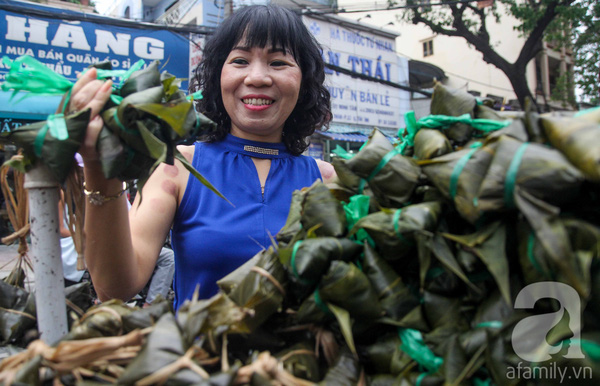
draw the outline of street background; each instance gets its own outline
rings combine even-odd
[[[0,279],[4,279],[6,277],[10,274],[11,270],[17,262],[18,252],[18,242],[11,245],[5,245],[0,243]],[[29,271],[27,273],[27,280],[32,286],[33,282],[33,273]]]

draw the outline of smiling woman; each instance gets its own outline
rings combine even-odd
[[[300,70],[300,88],[295,103],[293,99],[288,102],[292,109],[283,127],[282,140],[293,154],[301,154],[308,146],[307,138],[316,130],[325,125],[330,119],[330,92],[322,85],[325,79],[324,68],[320,46],[307,29],[298,15],[282,7],[250,7],[226,20],[205,47],[205,52],[210,52],[211,56],[205,55],[196,79],[198,88],[202,89],[204,97],[199,103],[198,109],[219,124],[220,130],[210,136],[209,140],[223,139],[230,130],[232,117],[224,105],[225,97],[222,93],[222,72],[227,71],[228,59],[236,59],[232,55],[239,48],[250,54],[253,49],[263,49],[263,53],[268,55],[270,74],[285,72],[289,76],[296,68]],[[261,72],[251,75],[247,82],[256,81],[255,75],[264,76]],[[258,81],[265,82],[273,81],[267,77]],[[249,67],[255,68],[248,62]]]
[[[128,215],[123,197],[115,198],[99,206],[87,205],[86,218],[87,241],[86,260],[100,299],[116,297],[126,299],[137,292],[148,281],[167,233],[171,230],[171,241],[175,256],[175,309],[191,298],[198,285],[200,298],[207,298],[219,291],[216,282],[271,244],[271,239],[285,224],[294,191],[311,185],[318,179],[327,180],[335,177],[331,165],[300,155],[308,146],[308,138],[315,130],[327,125],[331,117],[329,92],[323,85],[325,77],[321,49],[298,15],[282,7],[271,5],[257,5],[240,9],[224,22],[207,41],[190,92],[202,89],[203,99],[197,101],[197,110],[217,122],[217,128],[193,145],[180,147],[180,151],[204,177],[230,201],[225,201],[207,189],[176,160],[173,166],[160,166],[148,180],[133,206]],[[89,188],[109,197],[121,187],[119,181],[106,179],[102,174],[94,144],[103,123],[94,116],[109,96],[110,81],[103,85],[90,70],[73,88],[70,110],[92,107],[92,116],[84,148],[80,151],[84,158],[86,183]]]
[[[224,107],[231,119],[230,133],[238,137],[266,142],[280,142],[285,122],[296,105],[298,98],[302,77],[300,68],[291,54],[283,51],[257,47],[249,48],[243,43],[232,50],[225,61],[221,75],[221,90]]]

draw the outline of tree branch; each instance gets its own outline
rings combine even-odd
[[[420,23],[424,24],[430,28],[433,32],[444,35],[449,36],[462,36],[454,30],[444,28],[440,25],[429,20],[422,16],[422,14],[415,9],[413,12],[414,14],[412,19],[412,23],[416,25]]]
[[[518,68],[524,69],[527,64],[532,59],[539,53],[542,48],[541,45],[545,30],[558,14],[557,7],[561,5],[567,6],[573,3],[576,0],[559,0],[548,4],[542,17],[537,22],[535,26],[527,38],[515,63]]]

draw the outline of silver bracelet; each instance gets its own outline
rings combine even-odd
[[[127,186],[126,182],[123,182],[123,189],[116,194],[111,196],[107,196],[103,195],[100,191],[92,191],[88,190],[85,181],[83,184],[84,192],[90,203],[97,206],[100,206],[107,202],[114,200],[122,196],[126,192]]]

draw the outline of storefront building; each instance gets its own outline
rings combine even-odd
[[[399,128],[403,125],[403,116],[410,108],[410,93],[407,89],[408,83],[408,60],[397,55],[395,51],[395,39],[397,35],[382,29],[373,28],[329,14],[324,14],[305,12],[303,16],[306,25],[322,46],[327,76],[326,84],[330,92],[333,118],[328,131],[319,131],[312,137],[311,146],[308,152],[313,157],[330,161],[335,155],[332,151],[338,146],[349,152],[356,152],[376,127],[391,139],[395,137]]]

